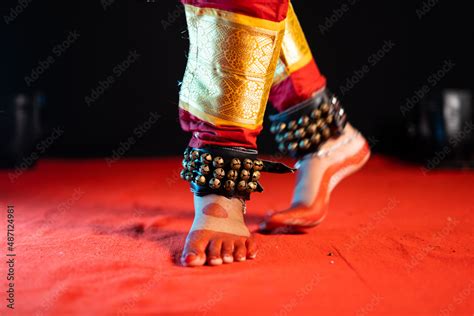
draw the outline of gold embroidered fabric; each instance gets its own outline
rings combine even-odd
[[[280,50],[285,22],[274,22],[255,18],[220,10],[208,8],[199,8],[189,5],[185,6],[190,42],[188,61],[180,93],[180,107],[201,119],[216,125],[224,125],[237,126],[254,129],[262,124],[266,104]]]
[[[300,24],[295,13],[291,3],[290,2],[286,21],[285,34],[284,34],[280,56],[280,58],[290,74],[308,64],[312,60],[312,55],[308,44]]]

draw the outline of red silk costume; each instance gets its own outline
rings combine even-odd
[[[262,128],[264,111],[268,99],[278,111],[282,111],[307,99],[314,93],[325,86],[326,80],[319,72],[292,6],[288,1],[267,0],[263,1],[239,0],[221,0],[206,1],[181,0],[185,7],[190,43],[188,62],[180,93],[179,115],[182,129],[193,133],[189,145],[198,148],[207,145],[234,147],[256,148],[256,139]]]

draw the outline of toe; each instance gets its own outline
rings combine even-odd
[[[241,240],[235,242],[234,259],[236,261],[245,261],[246,259],[247,250],[246,249],[245,242]]]
[[[234,259],[233,255],[234,247],[233,241],[228,240],[224,240],[222,244],[222,258],[224,263],[231,263],[235,260]]]
[[[251,237],[246,241],[247,253],[247,258],[252,259],[253,259],[256,257],[258,249],[257,244],[254,238],[252,237]]]
[[[222,262],[221,254],[222,240],[220,239],[213,239],[215,240],[211,240],[208,246],[207,251],[207,263],[210,265],[221,265],[223,261]]]
[[[185,266],[203,266],[206,260],[205,250],[208,243],[208,239],[195,232],[191,232],[186,241],[185,245],[181,259],[181,263]]]

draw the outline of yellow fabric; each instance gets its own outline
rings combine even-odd
[[[274,84],[277,84],[287,78],[292,73],[308,64],[313,59],[312,54],[300,24],[291,3],[290,3],[286,20],[285,31],[282,43],[282,48],[281,48],[279,64],[274,75]]]
[[[185,6],[190,42],[188,61],[180,93],[180,107],[193,115],[214,125],[227,125],[255,129],[261,125],[279,54],[285,26],[285,22],[274,22],[216,9],[206,8],[199,8],[189,5]]]

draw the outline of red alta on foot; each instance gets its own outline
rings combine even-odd
[[[298,161],[298,172],[296,184],[291,205],[288,209],[271,213],[266,217],[264,222],[259,226],[263,230],[272,230],[281,227],[301,229],[313,227],[321,223],[327,215],[330,196],[331,192],[341,180],[359,170],[368,160],[370,156],[370,149],[364,137],[357,131],[347,124],[341,136],[324,144],[319,152],[311,156],[308,156]]]

